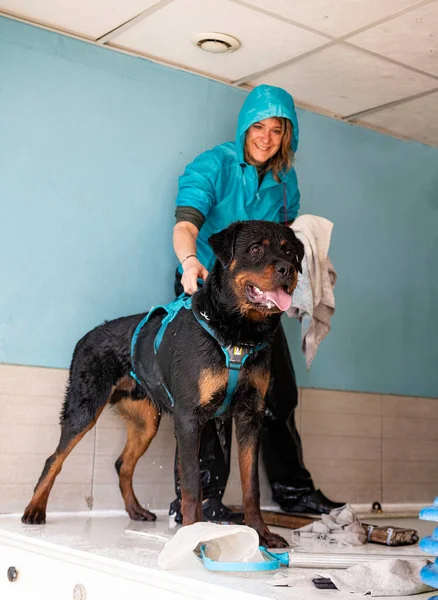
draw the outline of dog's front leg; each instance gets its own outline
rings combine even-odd
[[[178,464],[180,479],[182,502],[181,510],[183,518],[183,525],[189,525],[203,520],[202,513],[202,497],[200,473],[198,453],[199,453],[200,429],[198,419],[193,416],[189,417],[175,414],[174,419],[175,429],[178,451]]]
[[[289,546],[288,542],[280,536],[271,532],[264,523],[260,508],[260,495],[258,463],[262,422],[263,417],[260,413],[250,414],[241,412],[235,415],[239,463],[243,497],[243,508],[245,520],[245,524],[253,528],[258,532],[261,546],[283,548]]]

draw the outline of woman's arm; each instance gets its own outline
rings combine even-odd
[[[182,266],[183,273],[181,282],[185,292],[191,295],[198,289],[197,280],[199,278],[205,280],[208,275],[208,271],[199,261],[196,257],[196,242],[199,231],[195,225],[187,221],[180,221],[175,226],[173,232],[173,246],[176,254]]]
[[[205,152],[198,156],[193,162],[186,166],[184,173],[179,179],[178,194],[176,201],[176,214],[177,222],[174,228],[173,239],[174,250],[182,266],[183,274],[181,282],[186,293],[192,294],[198,289],[197,278],[205,280],[208,275],[208,271],[195,256],[189,255],[196,255],[196,242],[199,231],[208,217],[211,207],[216,203],[216,182],[222,166],[222,155],[216,148]]]

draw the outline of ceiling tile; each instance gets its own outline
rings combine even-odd
[[[336,37],[343,35],[381,19],[416,3],[415,0],[309,0],[302,1],[285,0],[245,0],[246,3],[277,14]]]
[[[358,46],[371,50],[388,57],[438,76],[438,1],[432,4],[421,7],[374,28],[350,38],[350,42]]]
[[[300,102],[306,103],[343,116],[357,112],[437,87],[436,80],[390,63],[347,45],[340,44],[323,50],[300,60],[288,66],[283,67],[250,82],[252,85],[263,83],[276,85],[286,88]]]
[[[389,108],[384,109],[380,111],[361,118],[359,123],[363,122],[374,126],[381,127],[394,132],[395,134],[414,139],[429,145],[438,146],[438,119],[437,115],[438,99],[438,91],[429,95]]]
[[[244,7],[227,0],[174,0],[173,2],[145,19],[125,32],[112,39],[110,44],[160,58],[202,72],[232,81],[267,68],[326,43],[326,38]],[[202,51],[191,43],[191,37],[198,32],[219,32],[228,34],[239,39],[242,45],[240,49],[234,52],[225,54],[212,54]]]
[[[0,11],[24,18],[31,21],[57,29],[95,39],[103,35],[157,3],[158,0],[31,0],[0,0]]]

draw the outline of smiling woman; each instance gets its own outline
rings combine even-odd
[[[245,157],[251,160],[255,163],[263,164],[276,154],[280,147],[284,130],[284,121],[276,118],[269,118],[251,125],[247,132],[245,147]]]
[[[292,97],[283,89],[261,84],[248,95],[239,115],[235,142],[226,142],[200,155],[188,166],[180,179],[173,241],[175,252],[180,262],[176,275],[175,294],[194,293],[212,268],[215,258],[209,243],[209,238],[235,221],[259,220],[290,224],[299,213],[300,195],[293,160],[298,144],[298,122]],[[280,326],[272,346],[271,380],[266,400],[266,413],[262,437],[262,453],[274,499],[286,511],[325,513],[342,504],[332,502],[314,488],[311,476],[304,465],[300,438],[295,425],[294,412],[299,400],[293,367],[284,333]],[[230,522],[237,519],[221,502],[230,470],[231,422],[208,422],[200,440],[200,451],[204,501],[203,510],[206,519]],[[260,276],[257,281],[251,280],[242,292],[246,302],[268,311],[285,310],[291,303],[291,289],[275,288]],[[255,238],[247,253],[262,256],[268,249],[264,240]],[[180,520],[180,488],[177,480],[176,486],[177,500],[171,505]],[[279,260],[275,268],[280,272],[288,261]],[[226,267],[233,270],[232,260]],[[234,242],[231,238],[228,244],[232,248]],[[288,247],[281,249],[286,254]]]
[[[249,127],[246,135],[245,148],[245,160],[248,164],[253,165],[265,172],[270,169],[274,179],[278,184],[281,180],[281,173],[287,173],[291,168],[293,156],[293,150],[291,149],[292,129],[291,121],[286,118],[274,118],[272,117],[255,123]]]

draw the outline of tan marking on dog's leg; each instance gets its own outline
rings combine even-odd
[[[203,521],[202,506],[202,499],[199,503],[195,498],[189,497],[186,492],[185,494],[182,488],[181,510],[183,517],[183,526],[195,524],[194,523]]]
[[[245,522],[254,526],[254,523],[262,520],[260,509],[260,501],[259,480],[257,462],[255,455],[255,448],[252,444],[245,447],[239,443],[238,453],[240,474],[241,478],[242,494],[243,508],[245,516]]]
[[[287,547],[288,543],[280,536],[271,532],[266,525],[263,520],[260,508],[260,494],[258,470],[258,445],[255,439],[246,445],[239,443],[238,450],[239,461],[242,489],[242,501],[245,520],[246,525],[253,528],[258,532],[261,544],[270,547]],[[240,434],[237,430],[238,440]]]
[[[161,415],[159,411],[147,398],[139,400],[122,399],[115,408],[125,422],[127,430],[127,441],[124,449],[116,464],[119,476],[119,485],[126,509],[131,519],[136,520],[155,520],[155,515],[142,507],[135,495],[132,483],[135,467],[140,457],[145,453],[156,434],[160,423]]]
[[[183,517],[183,526],[194,524],[194,523],[203,521],[202,506],[202,486],[200,489],[200,497],[198,498],[194,497],[191,493],[187,491],[181,481],[181,513]],[[179,471],[181,474],[181,466],[179,461]]]
[[[248,380],[249,384],[253,386],[260,394],[263,403],[269,386],[270,378],[270,371],[266,369],[262,369],[256,367],[248,370]]]
[[[200,398],[200,404],[203,408],[208,405],[212,399],[214,394],[222,390],[226,387],[228,379],[227,369],[223,369],[219,371],[215,371],[212,369],[202,369],[199,378],[199,383],[198,383]]]
[[[60,442],[54,454],[47,459],[45,468],[37,484],[32,498],[25,510],[21,521],[27,523],[45,523],[46,509],[49,495],[54,483],[62,468],[64,461],[74,448],[89,430],[93,428],[105,405],[103,405],[92,422],[82,431],[70,440],[65,447],[62,447],[62,432]],[[47,464],[51,459],[53,459],[46,473],[45,471]]]

